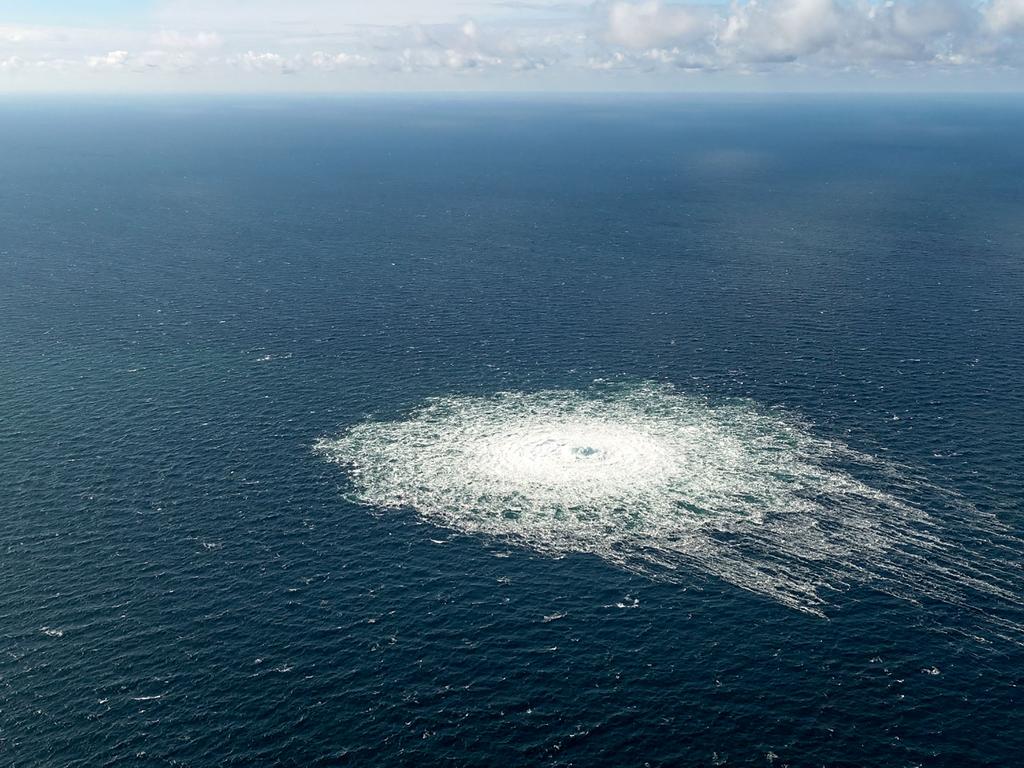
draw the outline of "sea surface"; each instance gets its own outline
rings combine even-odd
[[[380,98],[3,99],[0,103],[0,766],[1014,766],[1024,759],[1024,612],[1021,603],[1024,494],[1024,102],[1018,97],[422,97]],[[713,554],[652,571],[621,555],[627,534],[648,559],[687,554],[644,440],[673,440],[676,417],[742,452],[702,463],[703,514],[717,514],[734,481],[743,511],[715,541],[750,570],[728,569]],[[594,465],[567,480],[520,438],[538,419],[604,444],[572,446],[574,463],[633,446],[614,476]],[[841,537],[806,554],[781,534],[744,550],[743,535],[789,512],[795,498]],[[789,469],[762,484],[761,459],[799,444],[817,446],[794,467],[829,464],[794,491]],[[771,591],[792,565],[813,606]],[[506,510],[503,493],[527,473],[526,503]],[[800,439],[764,444],[759,428]],[[923,514],[930,539],[915,544]]]

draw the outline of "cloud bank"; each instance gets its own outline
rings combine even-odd
[[[371,4],[342,0],[296,0],[292,2],[168,0],[132,28],[61,27],[0,22],[0,89],[141,89],[161,87],[202,90],[345,89],[490,88],[618,88],[630,83],[669,88],[699,81],[705,87],[752,78],[758,83],[787,83],[794,78],[840,80],[938,83],[958,76],[983,87],[989,82],[1016,88],[1024,87],[1024,0],[734,0],[728,4],[676,3],[663,0],[607,0],[598,2],[490,0],[418,2],[384,0]]]

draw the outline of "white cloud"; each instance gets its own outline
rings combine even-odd
[[[148,74],[132,81],[132,88],[174,76],[179,87],[226,90],[263,84],[283,88],[359,86],[403,89],[461,84],[487,89],[529,84],[532,89],[567,83],[600,89],[612,77],[616,83],[641,82],[654,87],[671,87],[683,71],[718,73],[718,82],[755,73],[779,79],[853,73],[862,79],[930,76],[939,84],[950,70],[968,71],[977,83],[998,76],[1024,90],[1024,0],[733,0],[728,4],[707,0],[427,0],[289,0],[161,0],[147,20],[133,27],[5,25],[0,18],[0,75],[72,90],[84,82],[124,87],[124,79],[112,75],[121,70]]]
[[[985,18],[988,25],[995,33],[1004,34],[1024,33],[1024,0],[993,0],[985,9]]]
[[[849,7],[840,6],[836,0],[770,0],[766,2],[751,0],[747,4],[733,6],[718,37],[720,49],[727,58],[756,63],[789,62],[836,45],[851,23]]]
[[[18,56],[12,56],[0,59],[0,73],[15,72],[21,70],[26,66],[26,62]]]
[[[653,48],[637,51],[623,51],[619,50],[599,56],[593,56],[588,59],[586,66],[593,71],[629,70],[650,73],[669,68],[674,70],[693,71],[714,71],[720,66],[712,56],[674,46],[670,48]]]
[[[1019,58],[1024,41],[1006,39],[1006,32],[1024,28],[1024,0],[995,0],[980,6],[968,0],[735,0],[728,8],[704,6],[705,15],[655,0],[613,3],[608,13],[606,33],[613,49],[590,61],[606,68],[636,68],[644,63],[741,72],[750,70],[855,71],[871,74],[898,73],[899,68],[932,65],[937,71],[959,66],[1005,66]]]
[[[455,71],[461,71],[500,66],[502,59],[475,52],[463,52],[452,49],[442,49],[420,48],[403,50],[399,60],[401,72],[409,72],[443,69]]]
[[[86,63],[90,69],[99,70],[110,70],[123,69],[129,58],[129,53],[124,50],[115,50],[100,56],[87,56]]]
[[[246,51],[246,52],[232,57],[228,60],[230,65],[252,72],[269,72],[286,75],[295,74],[303,68],[304,60],[299,56],[288,57],[274,52],[262,52]]]
[[[612,3],[607,10],[607,38],[611,43],[634,49],[648,49],[675,43],[695,41],[710,31],[709,22],[714,18],[707,9],[696,6],[669,6],[659,0],[645,0],[638,3],[620,1]]]
[[[355,67],[365,67],[372,66],[373,61],[365,56],[343,52],[330,54],[322,51],[315,51],[310,58],[310,66],[314,69],[326,72],[330,72]]]

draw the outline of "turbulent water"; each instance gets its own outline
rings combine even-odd
[[[967,608],[976,596],[1021,604],[1020,568],[1003,552],[985,555],[943,538],[943,523],[914,505],[914,496],[940,497],[947,522],[977,527],[989,544],[1007,534],[997,523],[951,493],[944,492],[896,466],[815,434],[811,427],[788,414],[741,400],[717,405],[661,385],[634,386],[599,385],[583,391],[502,392],[492,397],[436,397],[401,421],[370,421],[355,426],[340,438],[319,440],[317,451],[348,469],[357,502],[383,508],[411,507],[429,521],[464,532],[511,539],[548,554],[591,553],[622,566],[667,579],[684,566],[701,569],[741,588],[764,594],[788,606],[823,615],[830,596],[859,581],[905,599],[931,598]],[[993,616],[982,623],[1022,641],[1021,627]],[[879,484],[874,487],[845,466],[869,471]]]

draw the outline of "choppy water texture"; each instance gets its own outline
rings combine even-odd
[[[0,100],[0,768],[339,766],[856,766],[1006,768],[1024,755],[1024,606],[1020,605],[1024,510],[1024,103],[999,99],[614,97],[567,98]]]
[[[820,436],[786,412],[766,410],[747,400],[718,405],[650,383],[638,386],[597,386],[584,391],[503,392],[492,397],[436,397],[401,421],[362,423],[339,438],[319,441],[318,452],[349,469],[356,501],[377,507],[414,509],[427,520],[468,533],[507,538],[548,554],[590,553],[630,569],[669,579],[684,567],[698,568],[744,589],[766,595],[790,607],[823,615],[830,596],[857,581],[909,600],[932,598],[967,609],[976,601],[1021,604],[1020,570],[1000,524],[960,499],[889,463]],[[983,551],[943,537],[944,525],[973,527],[989,546]],[[986,628],[1010,633],[1003,638],[1024,640],[1020,627],[995,615],[982,619]],[[946,521],[941,521],[915,507],[914,497],[939,497]],[[857,467],[877,478],[878,488],[856,477]]]

